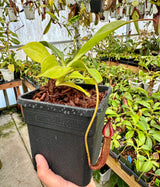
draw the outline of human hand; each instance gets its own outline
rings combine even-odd
[[[49,168],[48,164],[46,160],[42,155],[38,154],[35,157],[35,158],[37,165],[37,174],[39,179],[48,187],[77,187],[79,186],[75,184],[62,178],[61,176],[57,175],[50,169]],[[93,179],[91,179],[91,182],[85,187],[95,187],[95,185]]]

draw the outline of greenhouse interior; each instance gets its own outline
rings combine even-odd
[[[0,7],[0,187],[74,187],[78,186],[95,187],[160,187],[160,0],[35,0],[0,0]]]

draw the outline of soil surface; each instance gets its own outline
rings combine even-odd
[[[85,90],[90,93],[90,95],[92,96],[88,97],[83,93],[75,89],[70,87],[62,86],[56,87],[53,83],[53,92],[51,95],[49,92],[49,88],[47,83],[45,86],[40,87],[39,91],[36,92],[32,99],[35,100],[47,102],[52,103],[67,105],[79,107],[88,108],[95,108],[96,104],[96,93],[95,89]],[[101,101],[105,95],[106,95],[107,91],[105,92],[99,92],[99,102],[101,102]]]
[[[128,157],[129,155],[132,159],[132,164],[134,164],[134,159],[138,158],[137,157],[136,152],[135,154],[135,150],[131,149],[126,149],[121,155],[127,160],[128,160]]]

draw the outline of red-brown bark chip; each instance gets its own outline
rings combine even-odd
[[[87,108],[94,108],[96,105],[96,93],[95,89],[85,90],[90,93],[90,95],[92,96],[88,97],[83,93],[73,88],[64,86],[55,87],[54,83],[53,86],[53,94],[49,96],[48,85],[47,83],[46,85],[41,87],[35,94],[32,99],[35,100],[45,101],[46,102],[60,104],[73,106]],[[99,99],[100,103],[101,101],[106,93],[107,92],[99,92]]]

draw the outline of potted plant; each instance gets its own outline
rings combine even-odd
[[[35,2],[33,1],[29,1],[27,0],[23,5],[24,12],[26,17],[26,19],[33,20],[31,19],[35,19]]]
[[[159,164],[159,141],[160,143],[159,134],[160,129],[159,124],[159,110],[160,102],[158,102],[160,98],[160,93],[154,93],[151,95],[141,88],[131,88],[128,83],[127,72],[126,70],[125,76],[121,72],[121,79],[119,75],[119,82],[113,87],[113,91],[110,97],[109,102],[109,106],[106,112],[107,116],[112,119],[113,123],[113,127],[115,131],[113,138],[112,136],[111,148],[117,151],[118,155],[113,158],[119,160],[122,169],[123,169],[130,175],[134,175],[140,185],[144,186],[153,185],[157,182],[159,187],[159,176],[158,172]],[[110,70],[109,76],[113,72],[116,78],[117,74],[112,71],[113,67]],[[158,73],[155,72],[151,77],[157,77]],[[150,75],[145,75],[146,79]],[[146,179],[147,178],[143,176],[150,176]],[[124,77],[122,80],[122,74]],[[115,156],[112,153],[111,156]],[[143,180],[140,179],[142,176]]]
[[[97,84],[101,82],[102,78],[99,73],[95,68],[90,68],[85,65],[85,61],[84,54],[89,51],[92,47],[109,34],[116,29],[130,22],[120,21],[110,23],[102,27],[90,40],[85,43],[73,58],[64,60],[64,54],[53,46],[46,42],[32,42],[27,44],[21,48],[31,59],[41,64],[41,76],[49,78],[47,85],[37,90],[27,93],[20,97],[18,102],[23,106],[25,120],[28,125],[32,154],[34,163],[35,165],[35,159],[34,161],[35,154],[40,153],[46,157],[49,163],[51,169],[65,178],[79,185],[86,185],[89,183],[91,176],[91,169],[98,169],[104,165],[109,152],[111,136],[113,134],[110,122],[106,125],[103,131],[104,135],[104,140],[101,154],[97,163],[96,163],[99,153],[102,137],[101,132],[104,125],[104,117],[108,99],[111,90],[107,87],[99,86],[99,92]],[[77,107],[75,103],[79,105],[79,98],[84,97],[85,95],[89,96],[94,86],[85,84],[81,86],[73,83],[71,80],[78,80],[85,80],[85,83],[95,84],[96,90],[96,104],[95,111],[92,107],[89,109]],[[50,102],[50,98],[53,103],[57,96],[59,97],[62,93],[64,95],[66,106],[62,104],[54,104]],[[75,104],[67,99],[65,95],[73,95],[71,88],[74,88],[74,92]],[[105,95],[99,106],[99,95]],[[46,47],[48,47],[53,51],[54,55],[50,55]],[[76,94],[83,94],[77,98]],[[67,106],[68,102],[73,106]],[[88,102],[92,100],[87,97]],[[104,94],[105,90],[107,91],[107,95]],[[61,94],[59,95],[56,91],[61,92]],[[41,102],[43,101],[49,101],[49,102]],[[88,91],[85,90],[86,87]]]
[[[21,63],[15,59],[15,52],[12,50],[10,50],[10,46],[14,45],[12,44],[17,44],[21,43],[17,40],[17,34],[13,32],[9,29],[9,22],[6,23],[2,18],[0,21],[1,26],[2,34],[0,38],[0,40],[2,44],[2,48],[0,49],[1,53],[1,61],[0,65],[1,71],[4,77],[5,81],[10,81],[14,79],[14,72],[16,69],[16,72],[19,67],[20,69]]]
[[[103,0],[91,0],[90,3],[91,12],[97,13],[102,11]]]
[[[8,1],[7,3],[6,1],[7,5],[5,8],[6,14],[7,15],[9,16],[9,20],[12,21],[17,21],[17,17],[19,12],[19,8],[17,7],[15,2],[11,0]]]
[[[93,172],[93,176],[95,180],[96,181],[102,185],[103,185],[109,181],[111,176],[111,170],[112,172],[111,168],[110,168],[105,164],[101,169]]]
[[[0,4],[0,17],[3,18],[3,13],[4,7],[3,9],[4,3],[4,1],[1,1]]]

